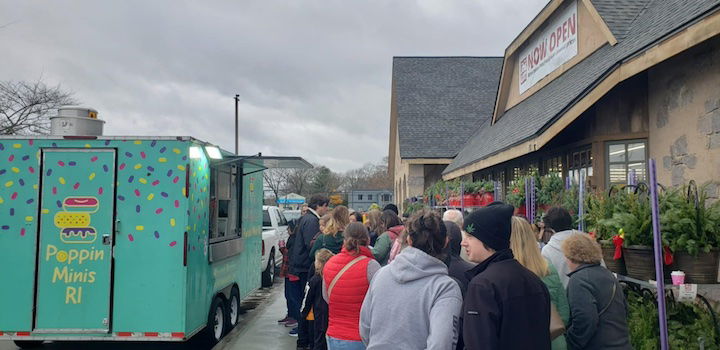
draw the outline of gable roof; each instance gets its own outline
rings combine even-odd
[[[396,103],[400,158],[453,158],[469,138],[483,122],[491,118],[495,101],[503,58],[499,57],[393,57],[393,92]]]
[[[630,29],[632,24],[651,1],[652,0],[591,0],[592,4],[618,40],[622,40]]]
[[[496,154],[539,135],[577,101],[589,92],[624,61],[646,50],[655,43],[697,18],[706,15],[717,7],[720,0],[649,0],[648,4],[632,22],[622,40],[615,46],[605,45],[549,83],[538,91],[507,111],[494,125],[481,129],[469,139],[452,163],[446,168],[443,175]],[[613,31],[623,28],[620,23],[628,23],[627,19],[611,26]],[[594,1],[608,3],[612,0],[596,0]],[[606,12],[605,18],[613,17]],[[638,2],[635,0],[628,0],[624,2]]]

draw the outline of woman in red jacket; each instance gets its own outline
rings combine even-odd
[[[344,239],[342,251],[327,262],[323,270],[323,296],[329,305],[329,322],[327,332],[327,344],[329,350],[364,350],[365,347],[360,338],[359,327],[360,310],[373,275],[380,269],[380,264],[375,260],[368,246],[369,242],[369,235],[365,227],[360,223],[350,223],[344,232]]]

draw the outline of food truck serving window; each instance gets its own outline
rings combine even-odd
[[[222,241],[239,237],[242,234],[239,226],[239,221],[240,206],[238,186],[239,179],[237,166],[233,164],[213,167],[211,171],[210,186],[210,243]]]

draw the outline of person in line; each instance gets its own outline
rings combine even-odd
[[[443,213],[443,221],[450,221],[455,223],[458,227],[462,229],[463,225],[463,215],[461,211],[456,209],[449,209]]]
[[[568,280],[568,275],[570,271],[562,251],[562,242],[571,236],[583,233],[572,228],[572,218],[569,212],[565,209],[561,207],[553,207],[548,210],[543,219],[544,231],[549,229],[555,232],[547,243],[542,249],[542,255],[552,263],[556,268],[564,288],[567,288]]]
[[[319,220],[328,210],[329,199],[325,196],[321,195],[313,195],[309,200],[307,212],[300,219],[297,226],[296,238],[290,253],[290,274],[297,276],[300,288],[295,291],[297,300],[303,300],[305,287],[308,279],[308,273],[311,269],[312,263],[312,259],[310,252],[312,247],[311,242],[317,233],[320,232]],[[298,335],[297,346],[300,350],[308,347],[309,343],[306,330],[306,323],[301,317],[298,321],[298,329],[294,330]],[[300,303],[295,315],[300,315]]]
[[[393,211],[395,214],[399,216],[399,210],[397,206],[395,204],[389,203],[382,208],[382,211],[389,210]]]
[[[510,249],[511,223],[514,208],[501,202],[494,202],[487,206],[476,210],[465,218],[465,236],[462,243],[470,260],[479,264],[467,273],[471,279],[465,297],[463,309],[463,339],[467,350],[491,349],[516,350],[525,349],[550,350],[550,298],[548,290],[538,277],[515,260]]]
[[[571,349],[593,350],[622,349],[632,349],[629,340],[627,320],[627,303],[621,286],[613,274],[599,263],[603,260],[600,246],[589,235],[572,235],[563,242],[562,250],[571,271],[567,291],[571,313],[570,325],[566,333],[567,342]]]
[[[327,350],[327,343],[325,338],[328,324],[328,306],[323,298],[322,291],[322,270],[329,259],[335,255],[329,250],[324,248],[317,251],[314,262],[316,274],[311,277],[308,283],[308,290],[304,299],[302,315],[308,322],[308,328],[311,338],[310,345],[310,350]]]
[[[375,257],[381,265],[387,265],[391,249],[393,245],[405,228],[402,224],[399,217],[391,210],[385,210],[380,217],[380,222],[382,226],[381,232],[383,233],[378,238],[375,245],[372,250]]]
[[[569,323],[570,313],[566,294],[555,267],[542,256],[537,244],[535,233],[528,221],[515,215],[512,219],[512,231],[510,241],[510,246],[516,260],[522,265],[531,271],[540,278],[548,289],[552,303],[556,309],[563,323],[566,327]],[[561,335],[552,340],[551,346],[552,350],[563,350],[567,349],[567,344],[564,335]]]
[[[380,265],[374,258],[368,246],[369,236],[367,231],[361,223],[350,223],[344,233],[344,243],[341,252],[330,259],[326,264],[323,270],[323,296],[329,307],[329,314],[327,334],[327,344],[329,350],[362,350],[366,348],[360,339],[359,328],[360,310],[369,286],[376,272],[380,269]]]
[[[361,213],[357,211],[353,210],[351,211],[349,211],[348,216],[349,222],[358,222],[363,223],[363,218]]]
[[[377,349],[410,349],[455,350],[458,343],[459,321],[462,305],[462,294],[458,285],[448,274],[448,269],[444,262],[447,242],[447,232],[439,214],[428,210],[423,210],[413,214],[408,223],[408,247],[396,258],[394,263],[382,268],[373,279],[361,309],[360,322],[360,334],[368,350]]]
[[[283,259],[279,276],[284,278],[284,295],[286,300],[287,310],[286,316],[282,319],[277,321],[278,323],[283,324],[289,327],[296,327],[299,315],[295,314],[295,310],[299,310],[298,300],[294,299],[300,293],[296,293],[295,290],[300,287],[295,285],[299,280],[296,276],[290,275],[288,271],[289,269],[290,257],[289,253],[294,243],[295,238],[294,231],[296,230],[297,220],[293,218],[293,220],[288,221],[288,228],[287,228],[289,236],[287,241],[284,246],[280,247],[280,251],[283,255]]]
[[[381,216],[382,212],[377,209],[372,209],[367,214],[367,221],[366,226],[369,232],[370,238],[370,246],[375,247],[378,236],[385,230],[381,220]]]
[[[448,275],[458,283],[463,297],[465,296],[469,282],[467,275],[467,271],[471,270],[475,266],[461,257],[461,253],[462,249],[461,244],[463,237],[462,231],[455,222],[449,221],[444,221],[444,224],[447,230],[448,242],[446,249],[447,256],[445,262],[448,267]],[[458,343],[457,350],[464,350],[464,343],[462,335],[462,331],[459,332]],[[463,319],[461,314],[459,326],[460,325],[459,329],[462,330]]]
[[[460,255],[462,250],[461,243],[463,238],[460,227],[455,222],[449,221],[443,221],[447,231],[448,240],[448,244],[446,248],[446,257],[445,261],[448,268],[448,272],[449,276],[456,280],[460,287],[462,294],[465,295],[469,281],[465,273],[474,267],[474,265],[462,259]]]
[[[349,224],[349,218],[350,216],[347,207],[341,205],[334,208],[331,213],[330,218],[323,232],[315,240],[310,252],[311,259],[314,261],[316,252],[320,249],[328,249],[334,254],[340,253],[343,243],[343,232]]]

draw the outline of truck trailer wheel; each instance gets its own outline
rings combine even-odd
[[[267,266],[265,270],[263,271],[261,284],[263,288],[271,287],[274,281],[275,271],[274,250],[270,252]]]
[[[27,340],[24,341],[16,340],[14,342],[16,346],[17,346],[22,349],[29,349],[38,348],[42,346],[44,341],[40,340],[31,340],[33,341]]]
[[[227,325],[228,331],[235,327],[239,321],[240,307],[240,302],[239,291],[237,286],[233,286],[231,292],[230,297],[227,304]]]
[[[220,297],[216,296],[211,305],[209,312],[208,321],[203,334],[204,342],[208,345],[213,346],[218,343],[226,332],[227,324],[226,320],[227,320],[225,312],[226,309],[223,301]]]

